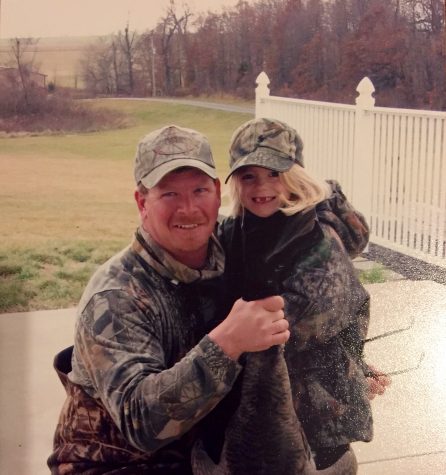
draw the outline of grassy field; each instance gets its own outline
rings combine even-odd
[[[144,135],[155,128],[172,123],[197,129],[207,135],[211,143],[221,178],[227,172],[227,148],[233,129],[252,116],[248,114],[233,113],[188,106],[144,101],[109,100],[92,102],[92,106],[117,108],[134,117],[134,124],[131,128],[81,135],[35,136],[0,139],[0,312],[60,308],[75,305],[86,282],[94,269],[116,251],[128,243],[139,221],[133,199],[134,185],[132,171],[134,154],[137,142]]]

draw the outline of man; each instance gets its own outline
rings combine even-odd
[[[242,353],[262,350],[287,341],[289,337],[288,324],[284,317],[282,298],[277,296],[253,302],[237,301],[228,315],[219,324],[216,320],[220,279],[223,269],[223,252],[213,234],[220,204],[220,187],[208,140],[198,132],[172,125],[155,131],[143,138],[137,148],[134,173],[137,186],[135,198],[142,221],[130,246],[104,264],[91,279],[79,304],[74,346],[56,356],[55,366],[67,392],[67,399],[61,413],[54,440],[54,451],[47,461],[53,474],[137,474],[141,473],[186,475],[190,473],[190,452],[199,422],[230,390],[241,369],[238,359]]]

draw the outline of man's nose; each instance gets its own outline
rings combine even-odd
[[[179,209],[177,209],[181,212],[188,213],[196,210],[197,206],[195,197],[187,195],[183,197],[183,198],[180,202]]]

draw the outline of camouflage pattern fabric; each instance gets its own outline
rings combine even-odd
[[[293,267],[292,275],[283,281],[283,293],[286,303],[285,312],[289,317],[292,336],[286,347],[286,357],[291,381],[300,418],[310,444],[316,451],[318,447],[334,447],[356,441],[370,441],[372,437],[372,417],[362,359],[363,342],[367,334],[369,318],[369,296],[357,279],[352,264],[345,258],[345,254],[337,240],[331,238],[331,233],[323,224],[324,239],[312,247],[304,259]]]
[[[294,404],[313,451],[320,447],[334,447],[359,440],[368,441],[372,439],[372,418],[364,370],[366,366],[362,358],[363,344],[368,328],[369,316],[369,295],[358,280],[353,265],[333,227],[318,221],[315,210],[288,217],[279,212],[268,218],[258,218],[248,213],[242,218],[229,218],[222,223],[219,235],[226,254],[225,283],[227,287],[228,306],[242,293],[247,281],[254,280],[251,286],[270,285],[272,279],[277,292],[283,295],[286,304],[285,313],[290,323],[291,337],[286,346],[285,354],[290,377]],[[333,214],[339,222],[344,217]],[[352,221],[342,221],[347,228]]]
[[[182,265],[160,250],[147,234],[139,230],[132,245],[103,265],[94,275],[86,289],[79,305],[71,372],[66,364],[58,371],[67,391],[67,399],[61,413],[54,440],[54,452],[47,461],[53,474],[96,473],[141,473],[186,474],[190,471],[191,430],[230,390],[241,368],[239,364],[231,360],[205,334],[216,325],[215,317],[220,291],[223,257],[221,248],[215,239],[211,239],[208,263],[203,271],[194,270]]]
[[[346,250],[352,259],[356,257],[365,249],[369,239],[369,227],[363,215],[355,209],[347,199],[343,192],[339,183],[334,180],[327,180],[331,190],[331,194],[328,199],[317,205],[317,213],[319,221],[328,224],[337,233],[332,233],[335,237],[339,236]]]
[[[135,158],[134,175],[136,184],[141,182],[149,189],[153,187],[168,173],[178,168],[192,166],[199,169],[215,180],[217,175],[209,141],[205,136],[194,130],[173,125],[169,125],[151,132],[141,139],[138,144]]]
[[[230,176],[237,170],[242,167],[251,165],[265,167],[280,172],[288,171],[295,163],[303,167],[303,144],[302,140],[295,130],[285,123],[275,119],[260,118],[247,121],[234,132],[231,140],[230,155],[230,172],[225,181],[226,183]]]
[[[171,445],[168,451],[160,451],[156,454],[150,455],[134,448],[126,441],[106,410],[100,400],[90,397],[81,387],[70,382],[67,375],[71,368],[72,346],[56,356],[54,365],[67,393],[67,398],[59,420],[54,440],[55,449],[48,462],[52,473],[63,474],[118,474],[141,475],[146,473],[161,474],[165,473],[182,475],[188,473],[189,461],[185,458],[187,438]]]
[[[220,456],[216,457],[214,451],[208,452],[206,445],[207,440],[199,439],[192,450],[192,462],[194,475],[330,475],[357,475],[357,463],[354,453],[350,450],[334,464],[322,472],[317,470],[311,455],[311,451],[297,414],[293,405],[289,375],[282,345],[276,345],[264,351],[246,353],[246,361],[241,378],[242,382],[240,401],[226,427],[224,442]]]

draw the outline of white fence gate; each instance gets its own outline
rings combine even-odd
[[[352,203],[366,216],[371,228],[371,242],[441,266],[446,267],[446,113],[406,109],[383,108],[374,106],[373,85],[368,78],[364,78],[357,87],[356,106],[350,105],[277,97],[269,94],[269,79],[263,71],[257,78],[256,99],[256,117],[272,117],[287,122],[297,130],[304,142],[304,159],[306,168],[321,179],[333,178],[339,181]]]

